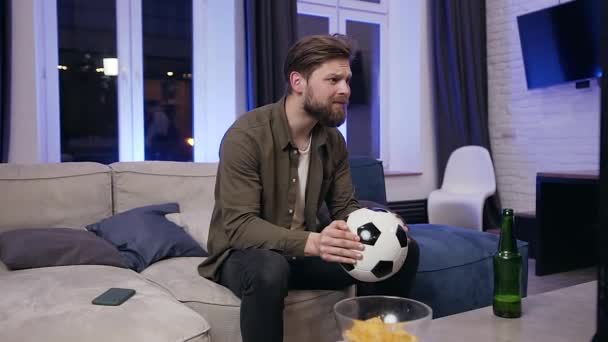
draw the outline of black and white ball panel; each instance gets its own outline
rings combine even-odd
[[[352,276],[362,281],[371,282],[379,281],[389,277],[401,268],[407,255],[408,244],[407,241],[407,235],[403,229],[404,224],[398,216],[390,212],[383,210],[377,211],[364,208],[355,211],[349,215],[347,222],[349,229],[360,237],[360,241],[364,244],[363,259],[358,261],[355,265],[347,265],[343,264],[344,269]]]

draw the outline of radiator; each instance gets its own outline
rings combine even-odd
[[[398,214],[409,224],[428,223],[427,204],[427,199],[421,199],[419,200],[413,200],[401,201],[389,202],[388,206],[390,210]]]

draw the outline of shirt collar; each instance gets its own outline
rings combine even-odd
[[[296,145],[293,140],[288,124],[287,115],[285,109],[285,102],[286,98],[284,95],[278,102],[274,103],[272,111],[272,121],[271,128],[274,136],[277,137],[277,141],[281,149],[284,150],[289,147],[296,148]],[[316,148],[326,144],[327,138],[327,128],[318,123],[312,130],[312,145]]]

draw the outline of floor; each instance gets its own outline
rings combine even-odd
[[[595,267],[586,268],[565,272],[542,276],[535,276],[535,259],[529,259],[528,264],[528,296],[550,291],[583,283],[595,280],[597,280],[597,268]]]

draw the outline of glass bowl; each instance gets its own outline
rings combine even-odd
[[[432,309],[426,304],[407,298],[384,296],[363,296],[345,299],[335,304],[334,311],[341,333],[344,342],[380,342],[387,341],[410,342],[424,342],[428,340],[430,325],[432,318]]]

